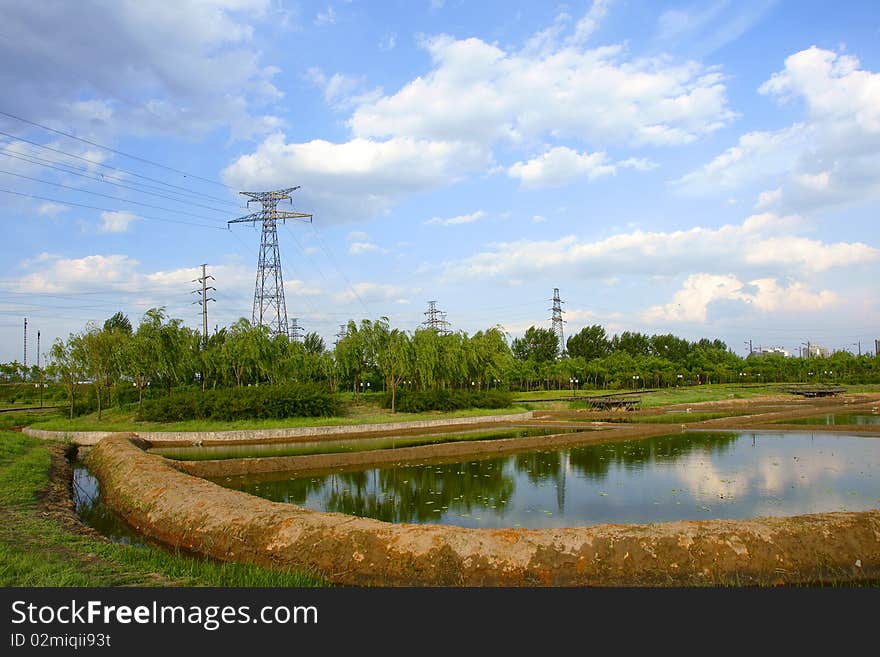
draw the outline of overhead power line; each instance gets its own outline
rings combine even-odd
[[[88,194],[122,202],[173,213],[211,221],[216,221],[217,219],[180,210],[176,210],[164,207],[132,200],[88,190],[82,189],[61,183],[54,182],[3,170],[0,170],[0,174],[8,175],[44,184],[52,185],[58,187],[70,190],[75,192]]]
[[[10,113],[0,109],[0,115],[8,117],[44,130],[67,137],[127,158],[164,169],[183,175],[184,177],[196,179],[231,190],[232,189],[223,183],[178,169],[135,155],[71,134]]]
[[[219,226],[186,221],[155,217],[136,213],[125,210],[104,208],[95,206],[31,194],[4,189],[0,189],[0,193],[3,193],[50,202],[73,207],[78,207],[107,212],[126,212],[138,218],[155,221],[174,223],[218,230],[226,230]]]
[[[0,155],[26,162],[58,171],[68,175],[75,175],[96,182],[106,184],[136,192],[170,200],[223,213],[227,213],[227,210],[205,205],[186,199],[170,196],[156,192],[149,191],[130,185],[114,182],[117,178],[100,174],[97,176],[84,173],[74,167],[66,168],[49,163],[44,163],[37,160],[42,158],[32,158],[28,156],[23,156],[7,152],[0,152]]]
[[[238,204],[231,201],[193,190],[158,179],[143,175],[130,170],[105,164],[99,161],[95,160],[36,142],[4,131],[0,131],[0,135],[41,149],[50,151],[71,158],[86,162],[91,165],[115,171],[182,191],[188,194],[232,205],[238,208]]]

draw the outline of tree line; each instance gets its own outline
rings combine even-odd
[[[426,391],[444,389],[531,391],[541,389],[576,391],[588,388],[632,389],[733,382],[880,382],[880,358],[839,351],[826,358],[787,358],[774,354],[743,358],[733,353],[721,339],[689,341],[670,334],[652,335],[628,331],[609,337],[602,325],[589,326],[569,337],[562,352],[556,334],[550,329],[533,326],[512,342],[500,325],[469,335],[463,331],[444,333],[428,327],[407,331],[391,326],[388,319],[349,321],[332,348],[317,333],[308,333],[300,341],[272,335],[267,327],[253,325],[244,318],[205,337],[179,320],[168,316],[163,307],[149,309],[136,327],[120,312],[100,324],[93,323],[52,345],[45,375],[65,387],[73,409],[82,386],[88,385],[99,412],[113,402],[142,404],[144,397],[173,393],[176,388],[211,389],[269,384],[320,383],[332,392],[351,391],[356,401],[362,393],[382,391],[390,395],[393,410],[398,390]],[[41,373],[33,370],[20,375],[32,381]]]

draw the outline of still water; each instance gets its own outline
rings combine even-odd
[[[73,478],[73,495],[76,511],[83,523],[97,531],[114,542],[119,543],[139,546],[143,546],[145,539],[107,508],[100,496],[100,484],[84,465],[78,464],[74,467]]]
[[[876,425],[880,425],[880,414],[875,413],[871,414],[827,414],[785,421],[788,424],[819,425],[825,426],[840,425],[854,425],[859,426]]]
[[[573,433],[597,430],[602,428],[509,427],[504,429],[474,430],[451,433],[386,436],[375,438],[353,438],[333,440],[303,441],[271,444],[164,447],[153,448],[148,451],[176,460],[200,460],[288,456],[388,449],[460,441],[490,440]]]
[[[540,528],[615,523],[643,523],[693,519],[732,519],[880,508],[880,438],[802,432],[780,433],[735,431],[731,432],[691,432],[620,443],[594,445],[451,463],[424,463],[419,465],[301,476],[291,473],[217,479],[217,483],[265,498],[315,509],[364,516],[392,522],[438,523],[474,527],[519,527]]]

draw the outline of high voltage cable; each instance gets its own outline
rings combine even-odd
[[[233,202],[228,199],[223,199],[164,181],[147,176],[125,169],[113,166],[56,148],[38,143],[19,136],[2,131],[0,131],[0,135],[46,150],[86,162],[92,165],[116,171],[152,182],[183,191],[191,195],[198,196],[239,207],[238,204]]]
[[[374,316],[370,309],[357,292],[357,291],[345,275],[325,245],[322,238],[313,224],[309,224],[312,228],[312,230],[316,237],[320,246],[327,256],[331,263],[346,283],[351,291],[365,309],[369,317]]]
[[[51,185],[70,190],[75,192],[89,194],[122,202],[138,205],[171,213],[185,215],[209,221],[217,221],[217,219],[180,210],[176,210],[169,208],[127,199],[98,192],[82,189],[61,183],[54,182],[3,170],[0,170],[0,174],[8,175],[44,184]]]
[[[164,183],[164,187],[138,182],[124,177],[96,172],[102,182],[107,179],[117,181],[124,181],[143,188],[161,191],[183,197],[190,196],[202,200],[210,200],[237,208],[241,208],[238,203],[213,197],[196,192],[184,191],[176,191],[178,187]],[[32,153],[12,152],[8,151],[0,151],[0,155],[11,157],[64,172],[80,175],[87,174],[91,171],[87,168],[81,168],[67,162],[41,157]],[[193,203],[188,199],[173,199],[180,202]],[[2,142],[12,146],[14,142]],[[132,188],[136,191],[147,192],[136,188]],[[127,175],[137,175],[126,171]],[[71,153],[70,157],[77,157]],[[228,210],[217,210],[223,212]]]
[[[33,126],[106,150],[115,154],[174,172],[182,175],[185,177],[196,179],[231,190],[233,189],[223,183],[187,172],[112,148],[108,146],[44,125],[4,111],[0,109],[0,114]]]
[[[144,190],[132,186],[106,180],[102,173],[100,177],[94,177],[78,171],[72,171],[50,164],[45,164],[31,160],[27,157],[20,156],[6,152],[0,152],[0,155],[13,158],[41,166],[50,168],[71,175],[76,175],[97,182],[106,184],[140,193],[162,198],[176,202],[207,209],[226,214],[228,211],[191,201]]]
[[[133,216],[147,220],[174,223],[218,230],[226,230],[224,228],[214,225],[163,218],[154,217],[147,215],[139,214],[124,210],[103,208],[84,204],[25,193],[0,188],[0,192],[18,196],[51,202],[74,207],[79,207],[106,212],[127,212]]]

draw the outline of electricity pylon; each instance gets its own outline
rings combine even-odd
[[[274,335],[283,335],[289,337],[289,331],[284,293],[283,280],[276,225],[277,220],[284,221],[288,219],[308,219],[311,224],[312,214],[290,211],[279,211],[277,207],[278,201],[287,200],[292,204],[290,193],[301,187],[297,186],[280,190],[264,192],[240,192],[241,195],[249,197],[247,204],[249,208],[251,202],[260,202],[262,207],[261,211],[229,221],[228,224],[261,222],[262,226],[261,243],[258,262],[251,324],[268,326]]]
[[[554,291],[551,322],[552,320],[552,330],[557,337],[559,345],[559,355],[563,357],[566,353],[566,347],[563,332],[563,325],[565,321],[562,316],[563,314],[562,305],[563,301],[561,301],[558,288],[554,288]]]
[[[428,301],[428,310],[424,314],[428,318],[421,324],[427,328],[433,329],[441,335],[448,335],[450,332],[449,327],[449,323],[446,319],[446,313],[436,308],[436,301]]]

